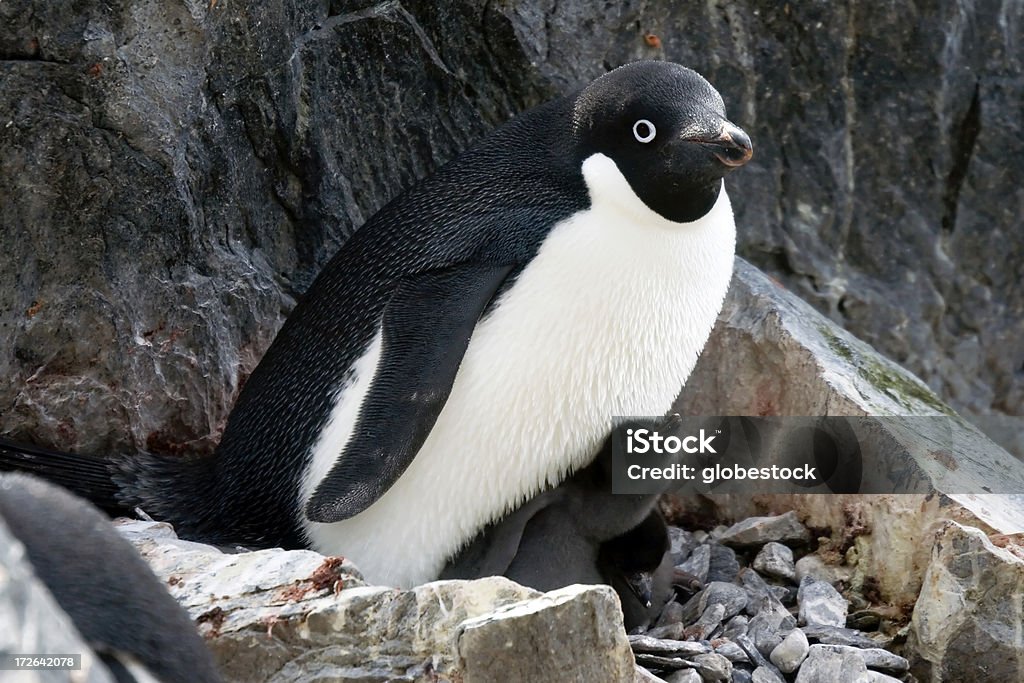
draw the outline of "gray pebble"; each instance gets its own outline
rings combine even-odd
[[[791,673],[797,669],[807,656],[810,646],[806,635],[798,628],[794,628],[770,653],[769,660],[783,673]]]
[[[722,544],[737,546],[754,546],[774,542],[806,543],[812,538],[807,528],[799,520],[795,512],[791,511],[782,515],[770,517],[752,517],[737,523],[723,532],[719,539]]]
[[[710,683],[729,683],[731,679],[733,667],[731,662],[722,655],[715,653],[704,654],[691,658],[703,681]]]
[[[842,653],[831,651],[820,645],[812,645],[806,659],[799,669],[795,683],[861,683],[866,677],[867,669],[863,660],[852,649]]]
[[[752,566],[757,572],[778,578],[792,581],[796,580],[796,571],[793,553],[789,547],[777,542],[769,542],[763,546],[753,561]]]
[[[740,570],[740,566],[735,553],[732,549],[722,545],[714,544],[709,546],[711,551],[707,582],[719,581],[731,583],[735,580]]]
[[[702,683],[701,676],[693,669],[688,668],[677,671],[674,672],[665,679],[667,683]]]
[[[686,572],[697,578],[703,583],[707,583],[710,566],[711,554],[711,548],[706,545],[700,545],[692,550],[688,558],[683,562],[676,566],[681,570]]]
[[[808,576],[801,581],[797,598],[799,609],[800,622],[804,624],[820,624],[841,627],[845,626],[848,604],[847,600],[841,596],[831,584],[816,580]]]
[[[909,663],[907,659],[883,649],[879,648],[871,648],[863,649],[841,645],[819,645],[821,648],[842,654],[849,652],[853,652],[862,658],[866,666],[873,669],[880,669],[893,672],[902,673],[909,671]]]
[[[750,672],[749,672],[744,669],[734,667],[732,675],[731,683],[752,683],[753,680]]]
[[[858,630],[840,627],[812,624],[803,626],[802,629],[809,638],[825,644],[847,645],[862,648],[871,648],[878,647],[880,643]]]
[[[677,527],[669,527],[670,546],[670,550],[673,566],[677,566],[688,558],[694,549],[699,545],[691,532]]]
[[[630,645],[634,652],[641,652],[668,656],[689,657],[708,653],[712,651],[710,646],[699,642],[663,639],[656,638],[649,635],[628,635]]]
[[[752,683],[786,683],[784,678],[774,669],[767,667],[759,667],[752,673]]]
[[[719,654],[725,657],[732,663],[749,663],[749,658],[740,646],[734,642],[726,641],[716,647],[714,651]]]

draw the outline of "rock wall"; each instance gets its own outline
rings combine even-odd
[[[1024,409],[1024,270],[1024,196],[1019,187],[1024,157],[1023,7],[1018,3],[935,0],[867,8],[757,0],[706,3],[630,2],[605,5],[541,0],[515,3],[339,2],[230,3],[216,0],[54,3],[11,0],[0,8],[0,432],[64,448],[107,452],[210,450],[241,384],[295,301],[330,254],[378,207],[509,116],[633,58],[666,58],[694,66],[721,89],[733,117],[755,139],[756,160],[729,181],[740,225],[741,251],[822,311],[914,371],[960,410],[1020,415]]]

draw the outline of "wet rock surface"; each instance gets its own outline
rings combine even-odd
[[[740,250],[824,313],[921,375],[938,393],[968,412],[1019,415],[1024,407],[1024,300],[1018,180],[1024,162],[1022,44],[1013,28],[1024,23],[1024,8],[1017,4],[924,2],[908,22],[898,6],[868,11],[840,4],[796,5],[758,0],[737,4],[648,3],[618,7],[542,0],[507,5],[476,0],[437,6],[422,2],[285,2],[271,6],[217,2],[87,2],[49,5],[13,0],[0,7],[0,196],[0,378],[0,431],[58,447],[101,452],[210,450],[236,393],[283,318],[331,253],[385,202],[510,116],[632,59],[665,57],[705,73],[722,93],[732,116],[755,140],[755,160],[728,182],[738,216]],[[1019,437],[1019,426],[998,433]]]

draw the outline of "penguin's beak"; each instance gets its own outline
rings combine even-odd
[[[731,169],[740,167],[747,163],[752,157],[753,153],[751,140],[743,130],[728,121],[724,121],[722,128],[717,135],[687,138],[688,142],[693,142],[709,147],[720,162]]]
[[[649,608],[652,603],[653,586],[654,576],[653,572],[635,572],[625,576],[627,584],[629,585],[631,591],[645,608]]]

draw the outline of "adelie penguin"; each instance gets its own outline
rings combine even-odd
[[[618,415],[662,415],[668,411],[707,340],[726,293],[734,259],[735,223],[722,178],[751,158],[751,140],[728,120],[720,93],[693,70],[665,62],[636,62],[607,73],[582,89],[518,116],[380,210],[343,245],[293,311],[241,392],[214,458],[189,461],[143,456],[120,463],[121,501],[174,524],[183,536],[222,544],[304,546],[352,558],[371,581],[406,586],[436,578],[448,558],[487,524],[591,460]]]

